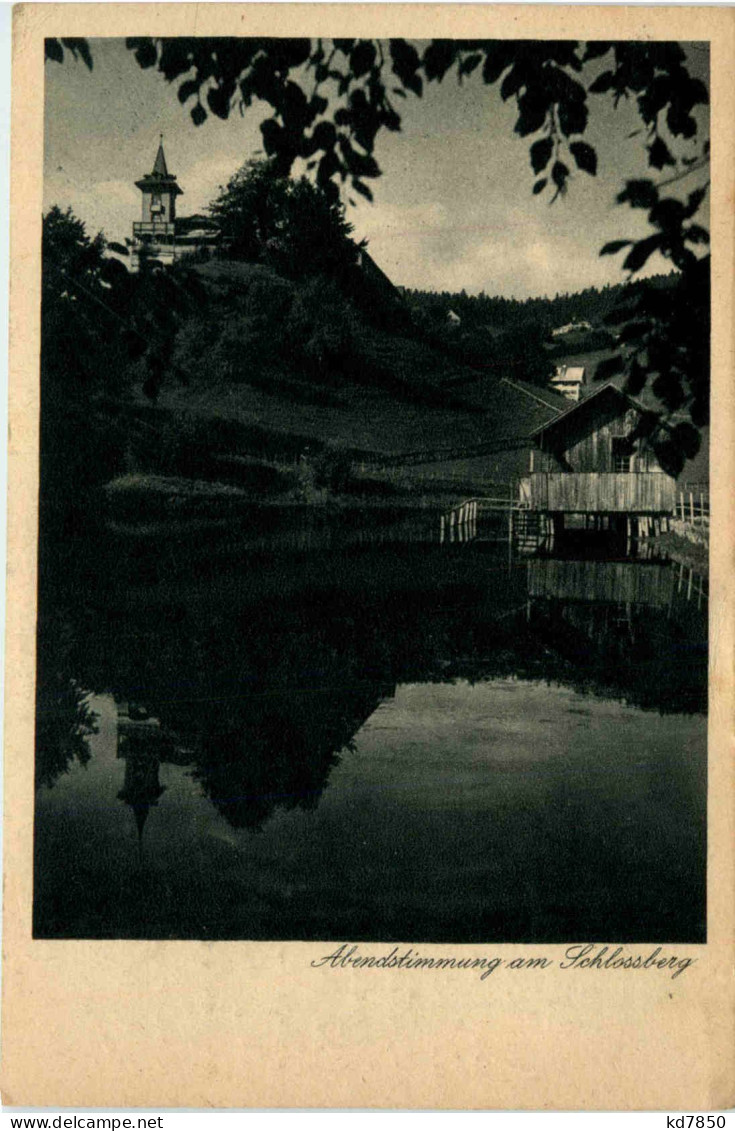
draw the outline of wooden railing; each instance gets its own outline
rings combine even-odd
[[[702,483],[684,483],[677,485],[674,514],[676,518],[694,525],[705,526],[709,524],[710,514],[709,485]]]
[[[549,512],[560,512],[584,514],[600,513],[653,514],[673,514],[675,507],[676,482],[665,473],[604,473],[536,472],[527,477],[529,506],[533,509]]]

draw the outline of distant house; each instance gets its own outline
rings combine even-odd
[[[550,382],[550,386],[554,391],[575,402],[579,401],[582,390],[585,383],[585,366],[574,366],[562,365],[557,367],[555,373]]]
[[[447,315],[447,320],[450,324],[454,325],[458,325],[461,323],[461,319],[459,315],[454,311],[450,309]]]
[[[588,331],[592,329],[591,324],[585,320],[581,320],[566,324],[551,331],[551,338],[562,337],[568,334],[584,331]]]

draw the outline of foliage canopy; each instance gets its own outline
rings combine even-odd
[[[344,205],[338,200],[331,199],[304,176],[296,181],[279,175],[272,160],[250,159],[242,165],[210,206],[210,213],[218,221],[230,255],[250,261],[264,263],[288,278],[294,279],[304,275],[335,274],[355,264],[359,247],[349,238],[353,228],[346,220]]]
[[[651,422],[647,438],[672,473],[680,470],[694,443],[690,429],[683,447],[671,425],[672,415],[686,413],[696,428],[707,422],[709,401],[709,234],[696,217],[705,203],[707,184],[698,187],[682,202],[668,187],[708,167],[709,139],[699,137],[698,110],[708,104],[707,86],[689,71],[685,49],[679,43],[642,41],[606,42],[438,39],[419,44],[403,39],[184,38],[160,39],[137,37],[125,41],[141,68],[156,68],[168,83],[175,84],[180,103],[189,105],[193,123],[200,127],[211,114],[226,120],[234,108],[244,112],[258,99],[274,111],[261,125],[264,149],[277,175],[288,175],[297,159],[305,160],[319,187],[335,202],[342,189],[372,199],[370,184],[381,172],[374,153],[379,132],[401,130],[400,99],[421,97],[426,86],[452,76],[461,83],[474,74],[517,107],[515,133],[528,140],[534,194],[565,195],[572,168],[594,177],[599,157],[586,135],[591,113],[601,99],[632,100],[640,118],[649,175],[625,183],[617,202],[645,211],[652,233],[643,239],[608,242],[600,254],[625,253],[623,268],[631,275],[641,271],[654,251],[669,259],[679,273],[678,291],[667,301],[631,301],[620,329],[619,371],[625,373],[631,389],[649,385],[662,406]],[[47,58],[61,62],[66,50],[92,68],[92,56],[85,40],[46,40]]]

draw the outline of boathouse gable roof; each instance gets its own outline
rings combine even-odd
[[[596,390],[580,401],[572,403],[555,417],[541,425],[532,432],[531,437],[541,448],[563,448],[568,439],[586,431],[593,430],[604,418],[609,420],[622,415],[632,408],[641,415],[646,411],[643,405],[619,388],[614,379],[602,385]]]

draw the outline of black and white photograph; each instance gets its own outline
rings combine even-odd
[[[441,944],[506,944],[625,945],[642,954],[707,942],[707,738],[710,496],[710,44],[665,40],[301,38],[295,37],[45,38],[33,906],[33,939],[321,942],[324,956],[351,945],[417,962]]]

